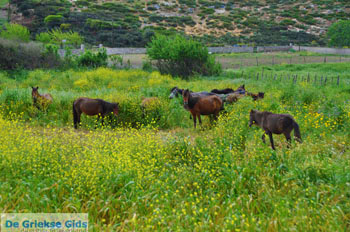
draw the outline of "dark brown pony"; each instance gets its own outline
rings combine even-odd
[[[252,97],[254,101],[258,100],[259,99],[263,99],[264,97],[264,92],[260,92],[257,94],[252,93],[248,92],[247,91],[247,95]]]
[[[269,135],[270,140],[272,149],[276,150],[275,149],[272,134],[284,134],[286,138],[288,143],[288,148],[291,141],[291,137],[290,135],[292,130],[294,129],[294,135],[297,141],[301,143],[302,142],[300,133],[299,126],[291,115],[287,114],[275,114],[266,111],[262,112],[255,110],[251,110],[250,115],[250,121],[249,125],[250,127],[254,124],[262,128],[266,132],[262,136],[263,141],[265,144],[265,134]]]
[[[223,89],[219,90],[220,89],[215,89],[211,90],[211,93],[220,94],[228,94],[238,92],[240,94],[244,94],[245,92],[245,85],[242,85],[239,87],[235,90],[234,90],[230,88]]]
[[[104,122],[103,120],[106,115],[111,113],[112,112],[116,115],[118,114],[119,108],[119,104],[117,103],[110,103],[105,101],[101,99],[93,99],[83,97],[76,99],[73,103],[73,112],[74,124],[74,128],[77,129],[78,125],[80,122],[80,117],[83,112],[87,115],[91,116],[98,115],[98,119],[102,118],[102,126]]]
[[[39,110],[41,105],[42,108],[45,108],[50,104],[52,103],[53,99],[51,95],[47,93],[45,94],[39,94],[38,89],[40,87],[36,86],[38,87],[31,87],[32,89],[32,93],[33,105],[35,105]]]
[[[193,117],[194,124],[194,128],[196,128],[196,117],[198,117],[199,123],[202,124],[201,120],[200,115],[214,115],[214,119],[216,120],[218,115],[221,110],[223,110],[223,102],[220,97],[216,96],[217,95],[203,96],[201,97],[197,96],[193,96],[188,89],[184,90],[182,95],[183,97],[184,104],[184,108],[189,111],[190,111]]]

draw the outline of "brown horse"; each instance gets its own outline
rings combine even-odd
[[[275,114],[266,111],[262,112],[255,110],[251,110],[250,115],[250,121],[249,125],[250,127],[254,124],[262,128],[266,132],[262,136],[263,141],[265,144],[265,134],[269,135],[270,140],[272,149],[276,150],[275,149],[272,134],[284,134],[286,138],[288,143],[288,147],[289,147],[291,139],[290,133],[294,128],[294,135],[297,141],[301,143],[302,142],[300,133],[299,126],[291,115],[287,114]]]
[[[252,97],[254,101],[258,100],[259,99],[263,99],[264,97],[264,92],[260,92],[257,94],[252,93],[248,92],[247,91],[247,95]]]
[[[216,120],[218,115],[221,110],[223,110],[223,102],[220,97],[216,96],[217,95],[203,96],[201,97],[197,96],[193,96],[188,89],[183,91],[183,95],[184,107],[186,110],[190,111],[193,117],[194,124],[194,128],[196,128],[196,117],[198,117],[199,123],[202,124],[201,120],[200,115],[214,115],[214,119]]]
[[[112,112],[115,114],[113,115],[118,115],[119,108],[119,104],[117,103],[110,103],[105,101],[101,99],[93,99],[82,97],[77,99],[73,102],[73,112],[74,124],[74,128],[77,129],[78,125],[80,122],[80,117],[83,112],[87,115],[91,116],[98,115],[98,119],[102,118],[102,126],[104,122],[104,117]]]
[[[32,89],[32,93],[33,105],[37,107],[40,111],[40,105],[43,108],[45,108],[54,101],[51,95],[47,93],[45,94],[39,94],[38,89],[40,87],[36,86],[38,87],[31,87]]]

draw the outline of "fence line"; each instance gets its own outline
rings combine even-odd
[[[327,76],[321,75],[320,76],[316,75],[315,75],[313,79],[310,74],[306,75],[298,76],[298,74],[280,74],[278,77],[278,74],[270,73],[264,73],[263,69],[262,72],[258,72],[255,74],[250,73],[247,75],[244,74],[244,71],[242,71],[241,76],[241,78],[246,79],[253,79],[262,81],[265,80],[281,81],[290,82],[294,84],[298,82],[305,82],[310,83],[316,85],[335,85],[339,86],[341,80],[340,75]]]

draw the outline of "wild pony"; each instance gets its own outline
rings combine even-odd
[[[84,97],[83,97],[76,99],[73,103],[73,112],[74,124],[74,128],[77,129],[78,125],[80,122],[80,118],[82,113],[84,113],[87,115],[91,116],[98,115],[98,119],[102,118],[102,126],[104,122],[104,117],[112,112],[115,114],[113,115],[118,115],[119,108],[119,104],[117,103],[110,103],[101,99],[92,99]]]
[[[52,103],[53,99],[51,95],[52,94],[45,93],[47,94],[39,94],[38,89],[40,87],[36,86],[38,87],[31,87],[32,89],[32,93],[33,105],[37,107],[40,111],[40,106],[44,108],[45,108],[50,104]]]
[[[239,86],[236,90],[234,90],[230,88],[223,89],[219,90],[220,89],[215,89],[211,90],[211,93],[220,94],[228,94],[232,93],[245,94],[245,85],[243,85]]]
[[[220,97],[219,97],[215,95],[205,96],[199,97],[201,96],[193,96],[193,95],[187,88],[185,91],[184,89],[182,96],[183,96],[184,108],[189,111],[190,111],[193,117],[194,124],[194,128],[196,128],[196,117],[198,117],[199,123],[202,124],[202,123],[200,115],[214,115],[214,119],[216,120],[218,115],[221,110],[223,110],[223,102]]]
[[[248,92],[247,91],[247,95],[252,97],[254,101],[258,100],[259,99],[263,99],[264,97],[264,92],[260,92],[257,94],[252,93]]]
[[[299,126],[291,115],[287,114],[275,114],[266,111],[262,112],[255,110],[250,110],[250,121],[249,125],[250,127],[254,124],[262,128],[265,132],[262,136],[263,141],[265,144],[265,134],[269,136],[271,144],[271,148],[275,150],[272,134],[284,134],[288,143],[288,147],[290,146],[291,138],[290,134],[294,128],[294,135],[297,141],[301,143],[302,142],[300,133]]]

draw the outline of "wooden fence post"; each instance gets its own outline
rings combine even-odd
[[[339,81],[340,77],[338,74],[337,80],[337,84],[339,87],[339,83],[340,79]]]
[[[321,86],[323,82],[323,76],[322,74],[320,81]]]
[[[326,76],[324,81],[324,85],[326,85],[327,80],[327,76]]]
[[[258,57],[256,57],[256,62],[257,66],[259,66]]]
[[[307,82],[310,82],[310,73],[308,73]]]

